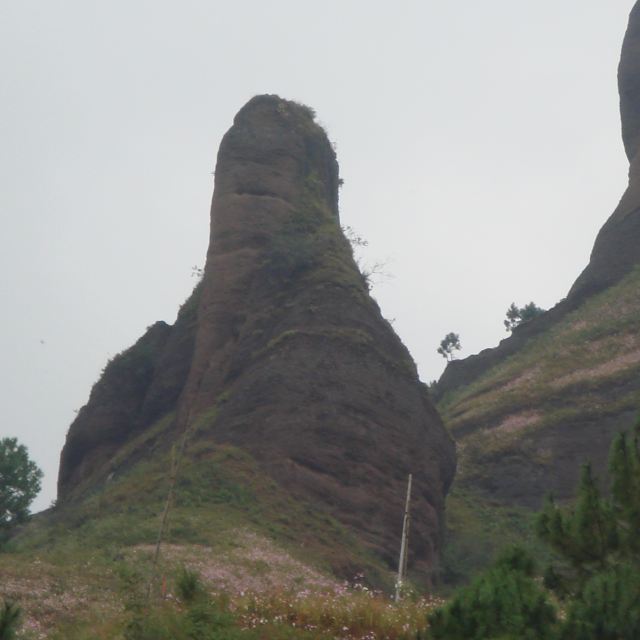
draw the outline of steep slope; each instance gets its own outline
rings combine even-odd
[[[603,473],[610,441],[616,431],[629,425],[640,407],[640,176],[640,142],[640,2],[633,9],[624,41],[618,75],[621,105],[623,139],[630,162],[629,185],[618,206],[597,236],[589,263],[562,302],[538,318],[519,327],[497,347],[448,366],[437,386],[437,400],[446,423],[459,443],[460,459],[459,488],[496,504],[537,507],[548,491],[562,498],[569,497],[576,484],[580,464],[588,459]]]
[[[640,268],[636,268],[619,283],[592,297],[546,332],[532,339],[513,356],[502,361],[472,383],[444,396],[439,404],[446,423],[459,441],[460,483],[482,490],[494,499],[535,507],[549,490],[559,497],[569,497],[575,488],[581,462],[592,460],[600,472],[604,472],[610,440],[615,432],[631,424],[640,407]]]
[[[544,333],[591,296],[615,284],[633,269],[640,259],[640,156],[637,152],[640,139],[640,4],[636,3],[632,10],[623,44],[618,73],[623,142],[630,164],[628,186],[618,206],[599,232],[592,251],[589,263],[572,287],[566,298],[545,314],[515,330],[512,336],[502,341],[498,347],[485,350],[478,354],[449,364],[439,381],[436,397],[441,398],[444,394],[458,389],[477,379],[498,363],[516,353],[533,337]]]
[[[338,213],[338,168],[334,151],[310,109],[274,96],[257,96],[241,109],[220,145],[211,213],[211,237],[203,280],[172,326],[157,322],[134,346],[111,362],[69,431],[62,455],[59,478],[59,509],[72,509],[92,495],[103,492],[155,456],[167,463],[172,445],[184,452],[178,475],[188,474],[221,447],[243,452],[283,505],[288,495],[295,504],[316,514],[307,534],[316,540],[324,534],[316,520],[330,517],[353,536],[367,552],[391,566],[397,551],[406,474],[414,473],[413,567],[425,577],[436,562],[441,536],[444,499],[455,469],[454,447],[419,380],[412,359],[368,293],[367,284],[354,263],[351,248],[341,232]],[[359,560],[340,566],[339,553],[324,551],[338,573],[354,571]],[[285,514],[261,510],[264,518],[274,521]],[[123,502],[145,499],[134,491]]]

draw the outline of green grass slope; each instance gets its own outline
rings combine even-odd
[[[362,562],[370,569],[369,579],[375,583],[389,583],[389,577],[348,530],[322,511],[291,497],[287,491],[263,472],[250,454],[236,447],[216,444],[209,438],[199,439],[197,428],[187,441],[183,454],[177,463],[175,488],[163,542],[171,544],[200,544],[215,548],[234,542],[238,530],[250,531],[273,541],[308,563],[328,573]],[[30,554],[38,552],[72,555],[98,549],[121,548],[155,543],[158,537],[161,515],[166,502],[179,445],[168,451],[154,436],[171,422],[169,415],[119,452],[106,465],[117,470],[99,487],[93,485],[83,494],[80,486],[77,498],[34,518],[8,545],[13,552]],[[213,416],[204,414],[195,426],[204,429]],[[128,462],[120,467],[119,458]]]
[[[247,452],[229,445],[219,445],[203,435],[216,414],[214,409],[201,415],[189,436],[177,468],[174,494],[157,566],[154,562],[156,543],[179,446],[166,449],[167,438],[160,437],[172,422],[169,414],[104,463],[115,470],[103,484],[78,487],[73,500],[32,518],[0,552],[0,600],[18,601],[25,613],[24,628],[30,638],[119,638],[133,618],[129,601],[142,598],[151,584],[152,603],[162,603],[162,590],[176,594],[176,577],[183,566],[195,571],[215,598],[232,599],[242,614],[232,616],[234,629],[242,627],[244,618],[254,614],[250,598],[272,600],[285,594],[300,607],[313,607],[300,601],[300,594],[338,593],[342,584],[333,574],[347,575],[351,567],[365,566],[364,583],[392,589],[393,577],[358,541],[357,537],[327,514],[291,496],[285,488],[273,481]],[[153,614],[177,619],[184,613],[179,602],[175,610],[163,611],[172,605],[160,604]],[[273,631],[273,637],[300,637],[285,628]],[[247,633],[237,637],[267,637],[257,633]],[[307,637],[331,637],[328,632]]]
[[[439,401],[438,408],[458,447],[458,473],[447,507],[450,536],[445,558],[445,572],[452,576],[467,575],[479,566],[485,566],[501,544],[522,536],[530,537],[530,510],[538,508],[547,492],[562,500],[572,498],[582,462],[590,460],[601,477],[605,475],[609,445],[615,433],[631,425],[640,407],[640,268],[636,268],[616,285],[589,299],[545,333],[531,338],[524,347],[489,370],[472,383],[447,394]]]

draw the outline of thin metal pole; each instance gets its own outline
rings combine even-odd
[[[396,585],[395,600],[400,601],[402,588],[406,576],[408,553],[408,539],[410,523],[410,505],[412,482],[412,474],[409,474],[403,522],[403,527],[397,580]]]

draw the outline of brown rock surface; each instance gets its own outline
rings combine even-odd
[[[176,411],[171,436],[175,441],[186,431],[191,441],[206,440],[238,446],[251,454],[268,473],[296,499],[304,500],[348,526],[369,549],[392,565],[397,551],[407,473],[414,473],[412,544],[414,566],[425,573],[434,564],[440,543],[444,498],[455,471],[454,446],[419,379],[410,355],[379,310],[353,260],[351,248],[341,232],[338,214],[338,167],[332,146],[308,108],[273,96],[257,96],[241,109],[220,145],[212,207],[211,238],[201,290],[186,306],[173,327],[155,325],[132,349],[119,357],[131,360],[143,353],[146,364],[138,373],[122,375],[110,365],[69,432],[62,456],[59,485],[60,500],[71,500],[81,491],[105,481],[101,465],[162,415]]]

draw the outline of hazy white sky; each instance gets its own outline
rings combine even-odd
[[[616,68],[632,0],[487,0],[374,2],[367,0],[284,1],[0,0],[0,295],[3,302],[0,330],[0,437],[17,435],[45,472],[44,489],[35,506],[43,509],[55,496],[57,466],[66,431],[108,358],[132,344],[154,320],[171,321],[194,284],[190,267],[204,264],[215,159],[219,141],[239,108],[256,93],[274,93],[312,105],[337,146],[344,186],[341,193],[341,220],[368,239],[367,261],[387,260],[394,278],[375,286],[374,295],[417,361],[424,381],[438,378],[445,363],[435,350],[447,331],[460,333],[464,356],[494,345],[505,336],[502,320],[509,303],[534,301],[547,308],[562,298],[587,261],[595,235],[615,206],[626,183],[627,164],[620,139]]]

